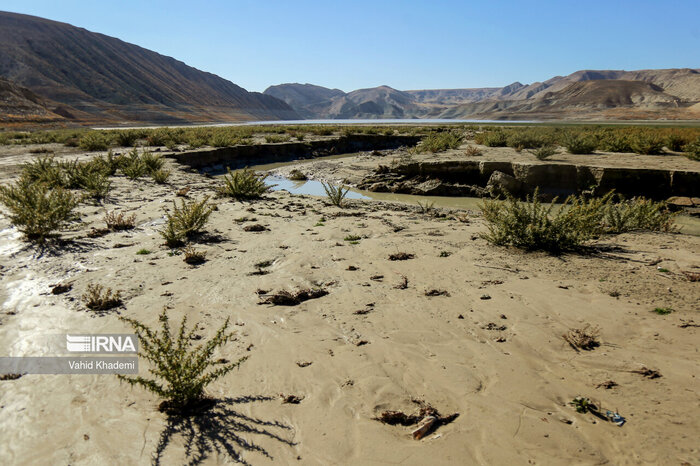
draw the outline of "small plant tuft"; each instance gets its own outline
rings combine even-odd
[[[191,245],[183,249],[184,257],[184,262],[191,265],[196,265],[204,263],[206,259],[206,251],[199,251],[195,250]]]
[[[321,182],[322,185],[331,203],[336,206],[342,208],[344,205],[344,197],[349,193],[349,188],[342,186],[337,187],[328,183]]]

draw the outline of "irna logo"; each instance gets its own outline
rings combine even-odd
[[[136,347],[137,345],[136,335],[130,334],[119,334],[115,335],[66,335],[66,347],[69,352],[88,353],[137,353]]]

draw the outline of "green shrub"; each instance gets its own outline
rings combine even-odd
[[[530,149],[535,149],[546,145],[548,142],[543,135],[539,134],[534,131],[514,131],[507,136],[506,145],[517,149],[515,150]]]
[[[606,233],[616,234],[630,231],[639,230],[669,232],[674,230],[674,221],[675,215],[668,208],[666,202],[656,202],[642,198],[634,198],[630,200],[621,199],[618,203],[610,202],[604,206],[603,228]]]
[[[210,146],[215,147],[227,147],[237,145],[240,141],[239,139],[231,135],[220,133],[216,134],[208,141]]]
[[[168,219],[165,227],[160,233],[164,240],[167,247],[172,248],[180,247],[185,243],[186,237],[183,231],[179,229],[175,221]]]
[[[82,163],[73,176],[73,182],[77,188],[85,190],[90,198],[96,201],[101,201],[106,198],[111,188],[111,182],[106,174],[102,172],[95,166],[88,163]]]
[[[568,133],[563,139],[563,146],[572,154],[592,154],[595,150],[597,145],[592,137],[580,134]]]
[[[223,183],[219,188],[220,195],[231,197],[238,200],[247,199],[254,199],[259,198],[264,194],[273,189],[264,182],[268,175],[258,175],[252,170],[246,168],[232,173],[229,168],[227,175],[224,176]]]
[[[89,163],[93,165],[94,169],[103,173],[108,176],[113,176],[120,167],[122,163],[122,156],[115,156],[113,152],[109,150],[106,157],[101,155],[94,156]]]
[[[10,220],[25,236],[30,241],[41,242],[66,225],[70,221],[77,217],[73,212],[80,202],[80,198],[69,191],[59,187],[53,188],[44,183],[33,183],[26,180],[21,180],[15,184],[7,186],[0,186],[0,203],[6,207],[10,214]]]
[[[328,183],[321,182],[324,189],[331,203],[336,206],[342,208],[344,203],[344,199],[348,192],[349,192],[349,188],[345,188],[342,186],[337,187]]]
[[[683,147],[684,152],[685,152],[687,157],[693,160],[700,160],[700,136],[699,138]]]
[[[417,147],[418,152],[429,152],[434,153],[444,151],[450,149],[455,149],[460,146],[463,138],[460,134],[450,131],[444,132],[435,132],[430,134],[422,139],[421,143]]]
[[[141,154],[140,159],[141,162],[144,166],[147,173],[151,174],[156,171],[161,170],[164,164],[164,159],[162,155],[154,155],[151,151],[146,151]]]
[[[135,180],[145,175],[147,171],[147,167],[138,153],[138,151],[135,147],[127,156],[123,156],[120,158],[119,165],[123,174],[128,178],[132,180]]]
[[[198,324],[188,331],[185,316],[182,321],[178,331],[174,333],[170,329],[168,316],[164,308],[159,317],[161,330],[153,330],[135,319],[120,317],[120,319],[130,325],[139,338],[139,355],[150,363],[149,373],[155,378],[150,379],[142,376],[133,377],[118,375],[119,379],[133,386],[140,386],[164,399],[159,408],[161,411],[182,413],[195,409],[205,396],[205,389],[209,384],[240,366],[248,357],[243,357],[234,362],[229,362],[219,365],[214,358],[215,351],[232,339],[233,333],[227,333],[229,322],[228,318],[212,339],[205,344],[194,345],[194,336],[198,328]]]
[[[506,134],[502,131],[489,131],[475,136],[475,141],[480,144],[490,147],[505,147],[507,144],[507,138]]]
[[[672,132],[667,135],[665,142],[667,148],[672,151],[677,152],[682,151],[684,145],[688,144],[688,140],[681,134],[677,132]]]
[[[268,143],[282,143],[290,141],[291,137],[287,135],[280,135],[282,136],[274,135],[267,135],[264,140]]]
[[[539,160],[545,160],[549,157],[557,153],[556,147],[549,145],[544,145],[534,150],[529,151]]]
[[[106,136],[101,132],[97,131],[93,131],[86,134],[81,138],[80,137],[79,146],[80,148],[89,151],[96,151],[105,150],[109,147],[109,142]]]
[[[153,146],[157,147],[160,146],[165,146],[172,141],[172,137],[169,128],[159,128],[151,131],[148,135],[146,139],[149,146]]]
[[[114,133],[114,139],[117,145],[121,147],[132,147],[141,135],[139,131],[133,130],[121,130]]]
[[[600,219],[602,215],[597,205],[592,205],[581,199],[570,196],[555,214],[554,212],[554,201],[547,207],[538,200],[538,190],[523,203],[509,195],[505,201],[495,200],[484,201],[482,208],[484,217],[488,224],[488,232],[482,236],[495,245],[509,245],[528,250],[543,250],[557,253],[564,251],[578,249],[599,232]]]
[[[664,141],[659,135],[651,132],[644,132],[636,135],[631,142],[631,147],[635,153],[645,155],[654,155],[663,153]]]
[[[599,145],[601,150],[609,152],[621,153],[625,153],[632,152],[632,149],[628,137],[624,135],[614,134],[608,134],[601,140]]]
[[[182,200],[180,206],[173,200],[173,212],[167,214],[166,229],[161,234],[164,238],[169,246],[181,242],[186,238],[190,239],[204,228],[212,211],[214,210],[214,206],[208,204],[209,198],[207,195],[203,200],[186,202]]]
[[[165,184],[170,176],[171,172],[170,170],[162,169],[157,169],[159,170],[152,171],[150,174],[152,179],[158,184]]]
[[[67,182],[65,174],[62,169],[61,165],[51,156],[39,157],[30,162],[23,164],[22,169],[22,179],[31,183],[41,183],[46,184],[51,187],[66,187]]]

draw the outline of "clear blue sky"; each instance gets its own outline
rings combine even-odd
[[[502,86],[517,80],[527,84],[584,69],[700,68],[700,0],[554,1],[383,1],[379,0],[313,1],[296,0],[276,1],[219,0],[213,1],[107,0],[2,0],[0,10],[30,14],[64,22],[115,37],[173,57],[202,70],[212,72],[256,92],[270,85],[286,82],[309,82],[346,91],[385,84],[402,90],[415,89]]]

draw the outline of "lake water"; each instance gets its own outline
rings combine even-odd
[[[336,119],[318,119],[316,120],[271,120],[238,122],[205,124],[183,124],[155,126],[115,126],[95,127],[91,128],[97,130],[122,129],[149,129],[166,127],[171,128],[206,127],[245,126],[258,125],[377,125],[379,126],[388,124],[395,125],[452,124],[526,124],[539,123],[539,121],[531,120],[483,120],[461,119]]]

